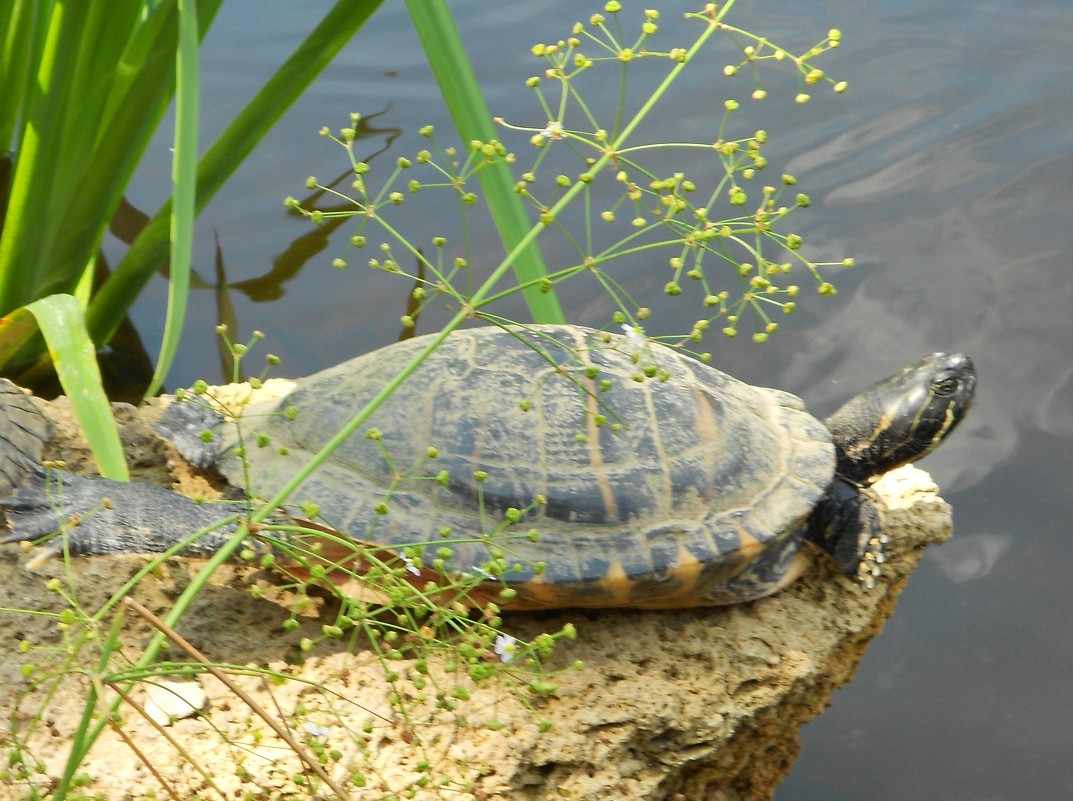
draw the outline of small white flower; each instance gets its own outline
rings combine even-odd
[[[411,558],[403,554],[401,557],[406,566],[406,569],[413,575],[419,576],[421,573],[420,569]]]
[[[555,140],[563,138],[563,127],[561,122],[555,121],[549,121],[546,127],[541,131],[540,135],[550,140]]]
[[[501,662],[508,664],[513,661],[517,647],[517,639],[510,635],[502,634],[496,637],[494,648],[495,654],[499,656]]]
[[[642,329],[633,326],[628,324],[623,324],[621,327],[628,342],[634,349],[639,351],[644,349],[647,344],[647,339]]]

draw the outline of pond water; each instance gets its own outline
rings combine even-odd
[[[820,91],[809,105],[794,105],[795,86],[769,71],[769,99],[748,105],[741,131],[769,129],[769,171],[793,173],[815,204],[793,222],[816,258],[856,257],[858,267],[834,275],[840,293],[827,300],[803,291],[798,313],[763,347],[710,334],[706,341],[720,367],[744,379],[792,390],[823,414],[858,388],[931,350],[967,350],[981,373],[976,408],[953,439],[924,463],[955,508],[956,536],[929,553],[852,684],[835,695],[833,706],[803,731],[803,754],[777,796],[779,801],[1044,800],[1073,797],[1073,550],[1073,258],[1073,17],[1068,0],[824,0],[739,1],[731,21],[800,51],[838,26],[844,45],[819,65],[851,86],[843,97]],[[255,327],[269,334],[266,348],[285,358],[280,374],[303,375],[397,339],[409,284],[360,267],[338,273],[330,260],[346,253],[347,226],[323,240],[281,207],[285,195],[303,196],[306,175],[332,179],[346,170],[343,152],[316,135],[321,126],[341,127],[352,110],[375,116],[360,154],[382,169],[424,146],[417,128],[432,122],[446,144],[451,131],[401,4],[388,4],[287,116],[202,216],[197,265],[209,286],[196,293],[185,348],[171,386],[220,377],[213,329],[221,308],[246,336]],[[327,1],[230,0],[204,47],[204,140],[207,144],[328,7]],[[574,2],[500,3],[452,2],[494,113],[531,125],[545,124],[523,79],[539,70],[529,45],[564,37],[574,19],[599,9]],[[665,137],[711,141],[727,96],[748,101],[749,77],[723,78],[730,51],[723,46],[677,90],[653,130]],[[616,274],[631,291],[651,295],[653,334],[700,315],[698,306],[676,306],[657,292],[667,278],[662,256],[657,279],[638,261]],[[169,152],[162,137],[139,174],[129,200],[151,212],[167,192]],[[592,286],[579,286],[562,297],[571,321],[604,326],[614,306]],[[134,321],[151,350],[160,337],[164,286],[158,281],[135,309]],[[497,254],[493,232],[476,218],[471,233],[485,270]],[[416,231],[445,222],[436,206],[417,206]],[[228,289],[214,287],[216,245]],[[507,303],[499,312],[524,317],[520,303]],[[681,30],[676,13],[666,9],[667,30]],[[510,146],[529,157],[523,136]],[[435,314],[421,321],[424,332],[436,324]]]

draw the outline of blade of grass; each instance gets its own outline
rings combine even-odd
[[[80,306],[75,298],[69,295],[53,295],[28,304],[25,308],[33,314],[43,335],[58,376],[86,438],[89,443],[101,475],[119,481],[129,480],[124,454],[108,400],[104,392],[93,346],[85,327]]]
[[[34,30],[39,6],[30,0],[13,0],[8,10],[0,16],[0,98],[4,98],[0,105],[0,154],[14,150],[15,133],[26,87],[26,79],[34,41]]]
[[[68,56],[78,50],[82,30],[87,27],[91,3],[54,3],[50,17],[42,22],[49,27],[36,72],[37,79],[26,84],[29,90],[25,98],[25,118],[4,228],[4,236],[0,238],[0,310],[5,312],[26,304],[39,296],[43,272],[37,237],[18,234],[46,225],[52,210],[49,206],[49,190],[56,182],[55,164],[62,163],[62,136],[74,77],[75,61]]]
[[[498,137],[474,71],[448,6],[443,0],[405,0],[408,10],[442,94],[464,147],[474,140],[487,142]],[[478,171],[477,175],[487,199],[487,204],[507,251],[517,250],[513,267],[520,283],[527,285],[524,295],[535,323],[563,323],[565,319],[555,294],[540,288],[539,281],[547,272],[536,242],[518,251],[516,247],[533,225],[519,196],[514,190],[515,182],[508,165],[502,161]]]
[[[27,22],[19,33],[23,49],[38,30],[42,43],[31,49],[24,71],[34,79],[24,93],[25,108],[9,112],[16,126],[10,137],[19,147],[16,157],[11,212],[0,243],[0,311],[54,292],[72,292],[81,275],[94,266],[93,258],[136,164],[148,144],[173,91],[176,14],[175,0],[162,0],[147,11],[143,0],[114,0],[110,2],[34,4],[36,29]],[[204,0],[200,5],[202,30],[206,29],[222,0]],[[55,64],[53,52],[58,49],[63,54]],[[36,134],[40,127],[47,127],[47,136]],[[66,6],[75,6],[76,18]],[[9,109],[7,95],[1,107]]]
[[[178,22],[174,0],[155,6],[128,39],[118,45],[120,53],[106,103],[96,112],[98,121],[89,161],[94,167],[82,173],[74,191],[70,192],[65,213],[67,220],[94,220],[94,225],[66,225],[59,230],[53,245],[53,263],[58,270],[74,270],[77,263],[86,263],[99,247],[108,223],[114,216],[133,173],[146,151],[172,96],[175,84],[176,47]],[[209,28],[223,0],[198,0],[199,36],[203,37]]]
[[[94,205],[86,219],[70,214],[68,206],[85,195],[80,185],[86,176],[107,169],[86,156],[97,136],[99,124],[117,68],[117,59],[140,24],[144,10],[141,0],[114,0],[108,3],[45,3],[38,6],[41,26],[48,28],[47,40],[28,68],[34,79],[25,91],[26,111],[13,188],[25,186],[29,179],[29,196],[13,190],[11,206],[15,214],[0,246],[0,277],[7,278],[11,269],[16,271],[25,294],[7,302],[23,303],[56,292],[71,292],[83,271],[92,265],[88,249],[71,255],[68,261],[55,254],[63,239],[75,232],[95,245],[111,210]],[[39,121],[46,121],[51,130],[38,136]],[[124,134],[124,146],[133,149],[134,143]],[[98,201],[95,195],[85,202]],[[41,146],[32,146],[38,138]]]
[[[155,370],[146,394],[151,396],[160,391],[179,345],[188,299],[195,214],[199,92],[198,37],[196,2],[178,0],[179,26],[176,71],[176,110],[172,180],[171,244],[168,305],[163,339]]]
[[[19,307],[0,319],[0,368],[6,366],[25,343],[29,341],[38,330],[34,315],[23,307]]]

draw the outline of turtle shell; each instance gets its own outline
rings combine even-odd
[[[327,523],[355,539],[395,549],[416,545],[427,566],[435,561],[449,573],[493,574],[517,590],[517,607],[590,606],[678,607],[730,603],[776,590],[800,544],[802,523],[832,482],[835,460],[830,434],[792,394],[748,385],[664,346],[574,326],[536,326],[512,329],[484,328],[453,332],[357,434],[345,441],[292,498],[314,502]],[[253,493],[269,498],[431,341],[424,336],[380,349],[301,380],[288,397],[249,409],[243,422],[270,439],[272,446],[250,452],[248,480]],[[236,486],[248,481],[236,458],[227,454],[218,466]],[[293,406],[299,411],[294,419],[273,412]]]

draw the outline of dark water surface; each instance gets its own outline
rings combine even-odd
[[[1073,798],[1073,475],[1073,9],[1068,0],[855,0],[739,2],[733,20],[799,51],[839,26],[845,45],[820,65],[852,87],[841,99],[822,92],[806,107],[792,104],[795,86],[771,76],[771,95],[741,129],[767,128],[772,178],[792,171],[815,205],[795,223],[816,258],[857,257],[857,270],[835,274],[840,293],[827,301],[803,291],[799,311],[764,348],[711,335],[706,343],[721,367],[747,380],[793,390],[823,414],[858,388],[931,350],[968,350],[981,373],[977,406],[957,436],[924,463],[955,507],[956,537],[928,555],[852,685],[836,694],[832,708],[804,730],[804,753],[778,796],[779,801],[1045,800]],[[213,282],[216,232],[230,291],[197,293],[185,350],[171,385],[220,377],[212,329],[222,302],[245,334],[257,327],[269,333],[268,348],[285,358],[281,374],[303,375],[396,339],[409,285],[360,267],[339,274],[329,264],[345,252],[349,227],[340,228],[313,257],[291,245],[312,228],[282,211],[283,196],[302,196],[306,175],[332,179],[347,169],[343,154],[315,134],[322,125],[339,128],[353,109],[375,117],[361,157],[389,147],[374,163],[381,169],[422,147],[417,127],[434,122],[445,144],[454,141],[400,4],[389,4],[265,142],[202,217],[197,256],[200,275]],[[211,139],[329,4],[233,0],[226,5],[205,47],[205,142]],[[466,2],[452,2],[495,114],[542,126],[524,79],[539,70],[528,46],[564,36],[573,20],[598,9],[574,2]],[[749,78],[723,78],[724,48],[680,90],[657,121],[665,136],[711,141],[725,96],[748,100]],[[696,304],[674,306],[656,292],[667,278],[664,256],[655,274],[640,261],[619,277],[634,292],[651,294],[653,334],[700,315]],[[129,199],[151,211],[166,193],[169,153],[162,139]],[[614,307],[593,287],[584,284],[562,298],[572,321],[604,326]],[[135,322],[152,349],[162,328],[163,284],[137,306]],[[498,252],[486,223],[477,221],[472,234],[488,270]],[[417,204],[418,226],[442,233],[442,210]],[[525,316],[516,302],[500,311]],[[511,148],[528,155],[522,137]],[[545,251],[554,264],[558,245]]]

